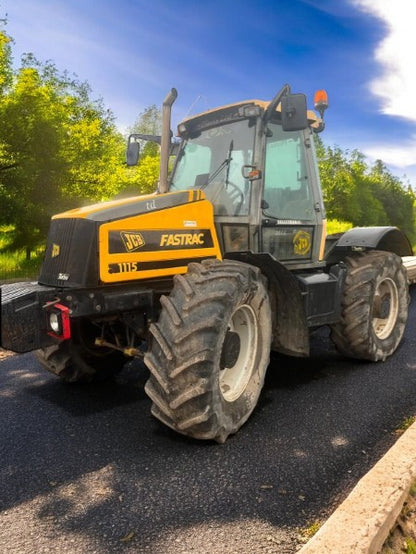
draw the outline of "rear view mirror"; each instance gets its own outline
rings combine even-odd
[[[241,169],[241,171],[242,175],[245,180],[253,181],[261,178],[262,174],[260,170],[257,167],[253,165],[243,165]]]
[[[295,94],[287,94],[281,98],[281,107],[282,127],[284,131],[296,131],[305,129],[308,127],[306,95],[299,93]]]
[[[139,157],[140,151],[140,144],[131,136],[130,135],[128,142],[126,156],[126,162],[127,166],[133,166],[137,165]]]

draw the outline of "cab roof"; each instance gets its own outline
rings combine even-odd
[[[213,114],[233,107],[237,108],[248,105],[256,105],[260,107],[265,111],[270,104],[270,102],[256,99],[247,100],[228,104],[211,109],[205,111],[185,118],[180,123],[185,123],[197,119],[202,118],[207,115]],[[318,116],[313,110],[307,110],[307,115],[309,123],[313,126],[318,126],[322,120]],[[281,113],[281,104],[279,103],[276,108],[276,113]]]

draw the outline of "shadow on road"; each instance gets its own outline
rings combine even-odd
[[[83,417],[104,411],[108,411],[123,405],[134,403],[148,402],[144,389],[144,385],[148,377],[148,371],[141,362],[130,362],[120,375],[109,381],[89,384],[65,383],[58,379],[53,377],[42,383],[27,387],[26,392],[31,395],[37,396],[41,399],[56,405],[75,417]]]
[[[4,526],[15,520],[34,529],[34,536],[50,537],[50,544],[61,545],[57,537],[71,537],[83,544],[81,551],[119,552],[120,547],[155,553],[177,552],[169,546],[170,539],[191,550],[191,536],[197,536],[207,544],[220,545],[218,533],[223,532],[236,550],[244,551],[242,541],[250,528],[260,550],[270,546],[270,537],[280,542],[280,552],[292,552],[297,527],[328,512],[335,501],[344,495],[387,446],[397,422],[413,408],[416,413],[416,372],[406,365],[412,341],[406,342],[396,357],[383,364],[352,363],[336,354],[325,331],[313,337],[311,359],[297,359],[273,354],[259,405],[247,424],[224,444],[202,443],[182,437],[163,427],[150,416],[150,402],[142,389],[148,373],[135,363],[129,365],[115,381],[98,385],[78,386],[65,385],[42,369],[32,355],[15,356],[0,362],[0,391],[6,391],[0,404],[0,451],[2,463],[0,469],[0,520]],[[126,543],[119,541],[131,532],[135,534]]]

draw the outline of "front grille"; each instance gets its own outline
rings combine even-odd
[[[76,224],[76,219],[58,219],[51,222],[45,255],[45,260],[42,268],[41,279],[49,284],[62,284],[62,280],[58,279],[59,274],[63,274],[67,273],[71,251],[71,245],[73,241]]]
[[[93,286],[98,283],[97,250],[97,232],[96,223],[90,220],[74,218],[59,218],[51,221],[44,261],[38,283],[61,287],[76,287]]]

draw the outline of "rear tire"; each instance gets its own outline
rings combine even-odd
[[[409,295],[406,272],[399,256],[389,252],[371,251],[348,257],[345,261],[347,269],[342,305],[341,321],[331,327],[331,337],[338,350],[346,356],[374,361],[383,361],[395,351],[401,341],[405,328],[408,313]]]
[[[94,345],[95,331],[91,323],[85,320],[75,321],[71,324],[71,339],[59,343],[36,351],[37,358],[45,369],[69,383],[86,383],[94,381],[100,381],[108,379],[121,371],[128,358],[118,351]]]
[[[257,268],[237,262],[208,260],[200,264],[190,263],[187,275],[176,275],[171,295],[161,298],[162,308],[159,321],[150,328],[153,338],[149,353],[144,357],[151,374],[145,389],[152,402],[152,414],[169,427],[182,434],[199,439],[212,439],[222,443],[242,426],[255,408],[263,385],[270,354],[271,334],[271,319],[269,298],[264,279]]]

